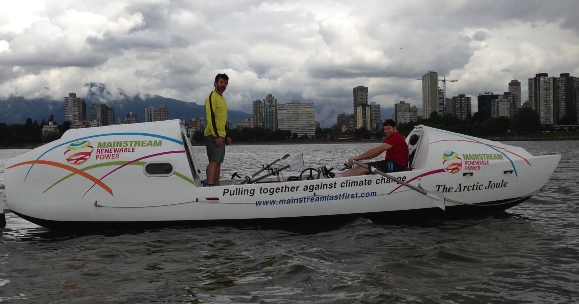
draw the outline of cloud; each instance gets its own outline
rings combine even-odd
[[[167,37],[149,37],[145,34],[134,34],[119,36],[109,31],[104,33],[102,37],[91,36],[86,39],[87,44],[95,51],[104,52],[120,53],[124,50],[132,49],[137,50],[151,50],[175,48],[187,48],[189,45],[189,41],[183,37],[178,35],[170,35]]]
[[[64,35],[61,29],[55,26],[48,21],[40,21],[32,24],[30,28],[26,29],[22,35],[18,35],[9,42],[8,49],[0,52],[0,66],[9,67],[60,67],[64,68],[73,66],[82,67],[95,67],[107,61],[108,55],[92,51],[70,37]]]
[[[476,31],[473,36],[473,40],[478,41],[484,41],[488,39],[490,35],[487,32],[483,31]]]
[[[527,94],[526,79],[539,72],[547,72],[554,76],[565,71],[579,77],[579,7],[574,0],[550,2],[536,0],[520,1],[491,0],[487,1],[388,1],[362,0],[355,2],[341,0],[293,1],[241,0],[226,3],[189,0],[180,1],[158,0],[46,0],[35,0],[34,6],[16,2],[0,12],[0,98],[13,94],[31,97],[45,94],[58,99],[70,92],[88,92],[85,83],[104,83],[114,95],[119,88],[128,95],[147,94],[199,102],[210,92],[215,74],[226,71],[231,79],[226,95],[230,109],[250,111],[252,101],[272,93],[283,103],[296,99],[315,103],[321,116],[352,111],[352,88],[359,85],[369,86],[369,98],[386,108],[401,100],[420,106],[421,90],[419,78],[429,70],[437,71],[440,76],[459,80],[447,85],[448,96],[464,93],[474,98],[483,91],[505,92],[510,79],[519,79],[523,84],[523,100]]]

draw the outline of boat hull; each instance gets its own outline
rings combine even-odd
[[[313,216],[265,218],[231,219],[207,220],[150,221],[131,221],[127,222],[111,221],[57,221],[35,218],[13,211],[13,213],[26,220],[43,227],[59,230],[85,230],[89,231],[104,230],[180,227],[200,227],[221,226],[270,228],[296,230],[305,230],[325,228],[330,228],[337,225],[341,225],[359,218],[365,218],[376,221],[382,224],[405,224],[414,223],[419,225],[432,220],[461,217],[466,217],[474,215],[478,216],[503,211],[518,205],[532,197],[526,196],[512,199],[493,201],[469,205],[459,205],[447,207],[445,211],[435,207],[411,210],[384,211],[380,212],[360,213]]]

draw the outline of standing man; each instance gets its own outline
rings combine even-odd
[[[227,105],[226,101],[222,94],[227,88],[229,77],[225,74],[219,74],[215,76],[214,89],[207,98],[205,102],[206,121],[207,123],[204,133],[208,158],[209,162],[206,171],[207,176],[206,185],[210,187],[220,185],[221,164],[223,163],[225,154],[225,145],[231,144],[231,138],[226,135]]]
[[[367,165],[374,167],[383,172],[393,172],[406,171],[408,167],[408,161],[409,153],[408,146],[405,140],[396,129],[396,122],[391,119],[386,119],[383,124],[384,131],[387,137],[383,143],[383,144],[359,155],[350,158],[349,162],[375,158],[382,153],[386,152],[385,158],[384,160],[367,163]],[[357,166],[340,174],[331,172],[324,165],[321,170],[321,172],[324,177],[343,177],[363,175],[369,173],[369,170],[361,166]]]

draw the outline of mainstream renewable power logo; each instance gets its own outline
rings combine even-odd
[[[443,154],[442,160],[443,158],[443,165],[445,166],[444,170],[449,173],[454,174],[458,173],[461,169],[463,165],[463,161],[456,152],[452,151],[448,151]]]
[[[74,165],[81,165],[88,161],[90,158],[94,149],[90,141],[80,140],[82,141],[76,141],[67,146],[64,153],[67,162]]]

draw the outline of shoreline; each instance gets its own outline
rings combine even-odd
[[[269,142],[267,141],[245,142],[233,142],[232,145],[280,145],[309,144],[344,144],[367,143],[382,143],[384,140],[312,140],[310,141],[282,141],[278,142],[274,141]],[[579,140],[579,137],[486,137],[488,138],[482,137],[483,139],[502,142],[503,141],[556,141]],[[26,149],[31,150],[43,145],[39,145],[37,146],[18,146],[0,147],[0,150],[7,150]],[[192,143],[192,146],[205,146],[205,143]]]
[[[341,141],[318,141],[296,142],[235,142],[230,145],[282,145],[305,144],[345,144],[368,143],[374,143],[381,144],[384,140],[345,140]],[[579,137],[555,137],[557,138],[543,137],[535,138],[531,137],[527,138],[517,137],[491,137],[487,138],[481,138],[483,139],[502,142],[503,141],[558,141],[575,140],[579,140]],[[193,146],[205,146],[205,143],[192,143]]]

